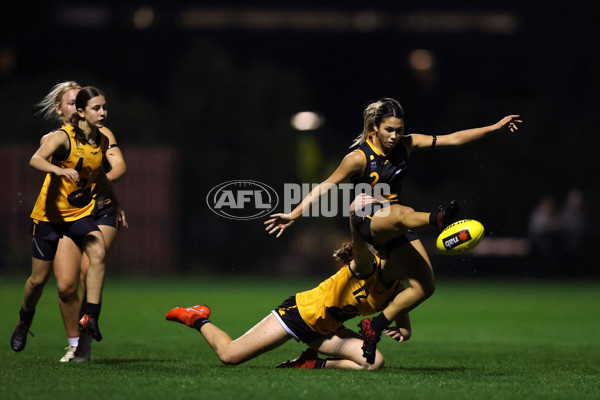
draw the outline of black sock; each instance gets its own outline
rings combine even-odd
[[[33,318],[35,313],[35,309],[32,311],[28,312],[24,310],[21,308],[19,312],[20,318],[22,320],[27,323],[31,322]]]
[[[384,329],[388,327],[391,323],[385,316],[383,312],[377,316],[372,319],[371,324],[371,328],[377,332],[381,333]]]
[[[327,359],[320,359],[320,358],[316,360],[314,367],[314,369],[324,369]]]
[[[85,313],[94,318],[98,319],[100,312],[101,306],[100,304],[90,303],[86,303],[85,308]]]
[[[440,217],[440,215],[439,214],[443,212],[443,210],[441,206],[433,212],[430,213],[429,220],[429,224],[434,226],[438,226],[438,221]]]
[[[199,318],[193,323],[193,327],[199,331],[200,331],[202,326],[203,326],[207,323],[211,323],[211,321],[207,318]]]

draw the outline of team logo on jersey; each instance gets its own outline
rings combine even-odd
[[[217,185],[211,189],[206,198],[207,205],[216,214],[225,218],[239,220],[247,220],[259,218],[268,215],[271,211],[277,207],[279,201],[277,193],[269,186],[260,182],[249,180],[234,180]]]

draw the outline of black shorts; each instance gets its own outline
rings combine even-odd
[[[317,339],[323,338],[325,336],[318,333],[311,329],[304,321],[300,315],[297,307],[295,294],[287,299],[278,307],[274,310],[272,312],[286,331],[298,341],[308,344]]]
[[[110,226],[114,227],[118,229],[119,227],[119,223],[114,206],[112,204],[96,211],[94,217],[94,219],[97,225],[101,225]]]
[[[64,236],[70,237],[80,248],[83,238],[91,232],[100,230],[93,217],[89,216],[72,222],[67,222],[55,223],[43,221],[32,221],[31,232],[33,237],[32,242],[32,249],[33,257],[39,259],[49,261],[54,259],[59,240]]]
[[[394,248],[399,247],[405,244],[419,239],[418,235],[409,230],[404,234],[393,238],[384,244],[380,245],[375,245],[374,242],[370,227],[373,215],[380,209],[390,206],[395,203],[386,203],[382,206],[381,203],[375,203],[375,207],[368,203],[367,207],[372,206],[369,208],[363,208],[362,213],[363,217],[356,214],[352,214],[352,222],[355,228],[362,238],[368,243],[374,246],[377,251],[385,250],[389,254]]]

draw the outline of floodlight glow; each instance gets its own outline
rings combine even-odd
[[[304,112],[300,112],[292,116],[291,121],[290,121],[293,128],[300,131],[315,130],[319,128],[324,122],[323,118],[314,112],[306,111]]]
[[[149,28],[153,24],[154,20],[154,12],[152,8],[144,6],[139,8],[134,12],[133,21],[135,28],[140,30]]]
[[[429,71],[433,69],[435,62],[435,58],[432,52],[428,50],[421,49],[417,49],[412,51],[409,55],[409,61],[411,68],[420,71]]]

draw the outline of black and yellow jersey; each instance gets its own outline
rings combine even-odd
[[[51,222],[69,222],[78,220],[93,213],[95,202],[92,194],[95,189],[98,176],[102,168],[103,153],[108,145],[108,138],[100,134],[100,144],[97,148],[86,143],[82,143],[75,139],[75,133],[72,126],[64,125],[59,129],[68,136],[70,146],[64,155],[59,156],[53,155],[50,159],[51,163],[61,168],[71,168],[78,171],[80,179],[77,183],[66,178],[49,173],[47,175],[30,217],[35,220]]]
[[[359,176],[351,177],[350,180],[353,184],[366,183],[372,187],[379,183],[387,183],[390,187],[390,194],[385,196],[390,201],[400,201],[400,194],[402,186],[402,179],[406,175],[408,168],[408,152],[402,139],[398,143],[387,156],[383,154],[377,149],[373,143],[375,132],[368,134],[366,141],[357,146],[353,151],[362,153],[365,159],[365,168]]]
[[[381,277],[381,260],[377,258],[374,270],[368,277],[359,279],[353,274],[348,265],[344,266],[335,274],[314,289],[296,294],[296,302],[300,315],[304,321],[311,329],[320,334],[327,335],[340,329],[344,322],[359,315],[369,315],[381,310],[393,299],[399,290],[399,281],[395,281],[389,286],[383,285]]]

